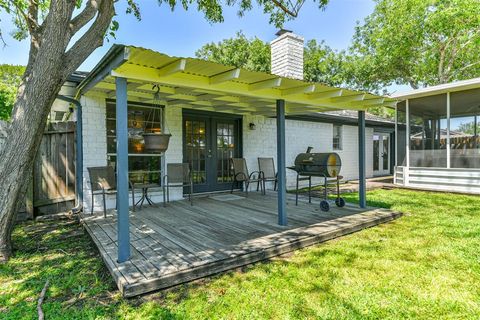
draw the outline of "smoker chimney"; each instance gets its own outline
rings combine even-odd
[[[281,29],[276,34],[277,38],[271,41],[271,73],[280,76],[296,79],[303,80],[303,66],[304,38],[295,34],[289,30]]]

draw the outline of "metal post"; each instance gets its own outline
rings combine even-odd
[[[366,160],[365,143],[365,111],[358,111],[358,134],[359,156],[359,204],[360,208],[366,208],[366,171],[365,164]]]
[[[477,115],[475,115],[474,118],[474,148],[476,152],[477,146],[477,134],[478,136],[477,128],[478,122]],[[473,153],[476,154],[476,153],[477,152]]]
[[[450,157],[451,153],[450,140],[450,107],[451,109],[450,100],[450,92],[447,92],[447,97],[446,95],[447,101],[447,139],[446,143],[447,159],[447,168],[451,168],[451,161]]]
[[[395,105],[395,138],[394,145],[395,155],[394,164],[396,168],[398,165],[398,141],[399,137],[398,132],[398,107],[399,106]]]
[[[126,262],[130,257],[130,245],[129,222],[129,205],[128,182],[128,121],[127,98],[127,79],[118,77],[116,79],[116,124],[117,156],[116,171],[117,169],[117,226],[118,248],[118,263]]]
[[[285,100],[276,100],[277,126],[277,151],[278,181],[278,221],[279,225],[286,226],[287,224],[286,201],[286,169],[285,165],[286,161],[285,140]]]
[[[409,168],[410,166],[410,114],[409,101],[407,98],[406,103],[406,167]]]

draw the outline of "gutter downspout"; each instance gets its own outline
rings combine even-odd
[[[82,132],[83,128],[82,111],[82,107],[81,103],[77,100],[70,97],[65,96],[61,95],[57,95],[57,99],[68,102],[73,104],[77,107],[76,140],[76,199],[76,203],[75,207],[71,209],[73,213],[78,213],[82,210],[83,206],[83,147]]]

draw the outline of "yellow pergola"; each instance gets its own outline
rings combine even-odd
[[[241,68],[237,68],[194,58],[185,58],[173,57],[147,49],[130,46],[114,45],[104,58],[92,72],[91,76],[81,84],[81,94],[97,95],[107,98],[115,98],[115,77],[128,78],[128,99],[147,103],[153,99],[152,84],[159,85],[162,102],[168,106],[185,106],[201,110],[215,111],[272,116],[276,114],[276,100],[281,99],[285,101],[287,115],[304,114],[335,110],[365,110],[369,108],[383,106],[394,107],[397,100],[364,92],[332,87],[322,84],[282,77],[262,72],[251,71]]]
[[[365,112],[368,108],[384,106],[393,108],[396,103],[395,99],[347,89],[333,87],[322,84],[293,79],[262,72],[256,72],[193,58],[173,57],[148,49],[122,45],[114,45],[83,82],[79,86],[79,95],[96,96],[116,99],[117,181],[118,245],[118,262],[129,260],[130,254],[128,192],[128,145],[127,122],[127,101],[152,102],[155,91],[153,85],[159,86],[161,102],[168,107],[178,106],[202,110],[259,115],[277,118],[278,213],[278,221],[280,225],[287,225],[286,205],[285,162],[285,115],[302,115],[335,110],[356,110],[359,114],[359,157],[360,207],[366,207],[365,186]]]

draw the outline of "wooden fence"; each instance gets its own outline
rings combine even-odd
[[[49,214],[67,211],[71,209],[74,205],[75,199],[75,161],[76,157],[75,138],[75,122],[59,122],[49,124],[44,134],[35,159],[32,172],[32,178],[28,188],[24,209],[20,211],[26,213],[26,218],[31,218],[36,215]]]

